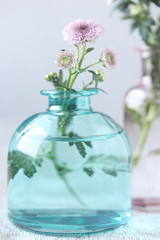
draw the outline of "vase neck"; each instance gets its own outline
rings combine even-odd
[[[92,91],[85,90],[87,91],[80,91],[75,93],[71,92],[63,91],[42,91],[40,92],[44,95],[48,95],[49,99],[49,105],[47,111],[59,113],[71,113],[76,111],[77,112],[88,112],[92,111],[90,104],[90,96],[95,94],[98,92],[96,91]]]
[[[90,102],[90,97],[83,97],[65,98],[55,98],[49,97],[49,104],[48,111],[65,112],[82,111],[91,111]]]
[[[160,48],[148,48],[150,47],[141,50],[142,62],[142,83],[147,86],[152,87],[160,88]]]

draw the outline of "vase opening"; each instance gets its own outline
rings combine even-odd
[[[90,96],[92,96],[98,94],[98,89],[88,89],[90,90],[75,91],[75,92],[52,90],[43,90],[42,89],[41,94],[49,97],[49,106],[47,110],[53,112],[63,112],[67,111],[67,113],[70,112],[81,111],[79,112],[89,111],[91,110],[90,101]]]

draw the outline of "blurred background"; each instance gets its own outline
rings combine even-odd
[[[106,71],[106,81],[101,84],[101,88],[105,89],[107,95],[100,93],[98,97],[93,97],[93,107],[97,110],[105,113],[111,116],[118,122],[123,125],[123,116],[122,111],[124,95],[129,88],[135,85],[139,82],[141,73],[140,58],[139,54],[135,50],[141,43],[139,35],[136,33],[129,35],[129,22],[121,20],[121,14],[112,11],[112,7],[106,4],[106,0],[83,0],[79,1],[71,0],[66,1],[64,0],[34,0],[20,1],[22,0],[6,1],[0,0],[0,28],[1,32],[0,43],[0,79],[1,83],[0,106],[0,161],[1,169],[0,177],[5,178],[4,174],[1,174],[5,169],[7,152],[9,141],[14,131],[21,122],[33,114],[43,111],[47,108],[48,103],[46,98],[39,93],[41,89],[51,89],[50,85],[44,80],[44,75],[57,69],[54,64],[54,58],[59,49],[72,48],[68,43],[63,41],[62,35],[62,31],[65,25],[77,19],[92,19],[98,22],[104,26],[106,30],[106,35],[96,43],[96,50],[87,57],[89,64],[92,58],[98,59],[102,49],[107,46],[113,46],[118,55],[118,63],[116,68],[111,72]]]

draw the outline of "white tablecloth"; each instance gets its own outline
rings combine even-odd
[[[2,208],[0,212],[0,240],[71,240],[75,239],[86,240],[160,240],[160,214],[154,214],[142,213],[134,212],[132,218],[127,225],[121,226],[121,227],[111,231],[108,231],[96,234],[91,234],[83,235],[76,237],[72,236],[68,237],[52,236],[41,235],[28,232],[23,230],[16,227],[8,221],[6,208]]]

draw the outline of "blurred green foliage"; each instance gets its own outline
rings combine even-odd
[[[160,12],[159,15],[155,17],[152,10],[152,7],[155,6],[160,9],[160,0],[138,0],[134,1],[130,0],[114,0],[115,5],[115,9],[118,10],[123,13],[123,19],[126,19],[131,21],[131,31],[135,30],[136,29],[138,30],[142,38],[142,39],[147,45],[155,47],[159,47],[160,45]]]

